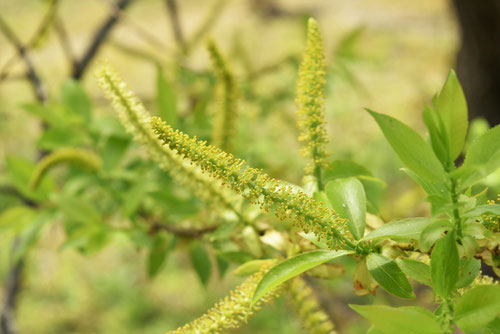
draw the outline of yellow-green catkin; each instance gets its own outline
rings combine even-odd
[[[221,204],[237,213],[238,212],[234,205],[234,197],[221,187],[220,183],[205,175],[198,168],[179,156],[173,151],[161,143],[151,128],[149,121],[150,115],[136,96],[127,86],[119,76],[116,71],[109,66],[103,66],[97,74],[99,84],[106,96],[111,102],[121,122],[129,133],[133,135],[134,139],[146,147],[152,159],[160,163],[160,167],[165,170],[178,182],[190,188],[196,195],[210,204]]]
[[[298,276],[287,283],[287,299],[290,305],[298,316],[304,329],[311,334],[337,334],[334,324],[326,313],[322,309],[313,290],[302,277]]]
[[[212,144],[228,152],[232,152],[236,138],[237,118],[237,88],[234,75],[229,68],[227,63],[217,46],[213,40],[208,40],[207,47],[212,62],[212,66],[215,73],[219,90],[217,95],[221,95],[217,99],[219,102],[214,116],[212,138]]]
[[[230,292],[228,296],[221,300],[201,317],[173,331],[168,332],[167,334],[207,334],[226,333],[228,329],[238,328],[245,324],[250,317],[264,305],[274,300],[279,295],[279,290],[274,290],[268,293],[252,305],[252,298],[258,284],[264,275],[273,266],[269,264],[265,264],[259,271],[248,278],[240,285]]]
[[[30,181],[29,187],[32,189],[36,188],[46,173],[53,167],[62,163],[67,163],[89,170],[100,170],[102,166],[102,162],[99,156],[94,153],[78,148],[67,147],[59,149],[45,156],[37,165]]]
[[[301,151],[302,156],[310,159],[305,169],[305,174],[316,177],[319,188],[322,188],[321,168],[326,166],[326,160],[328,156],[325,146],[328,142],[325,126],[325,85],[326,81],[325,60],[323,49],[323,41],[317,23],[314,19],[310,18],[308,22],[307,45],[301,63],[299,67],[298,78],[296,85],[296,97],[295,102],[297,106],[297,125],[300,132],[299,139],[304,145]]]
[[[230,188],[243,196],[250,202],[258,205],[266,211],[274,210],[275,215],[281,219],[289,218],[298,226],[307,232],[314,232],[320,238],[324,238],[332,249],[342,248],[349,236],[345,228],[345,222],[336,215],[335,211],[314,200],[303,192],[270,177],[261,170],[246,166],[245,161],[238,159],[216,147],[209,145],[203,141],[198,141],[196,137],[192,138],[178,130],[174,129],[157,117],[152,117],[151,125],[158,136],[169,148],[176,151],[183,157],[191,161],[213,177],[220,180]]]

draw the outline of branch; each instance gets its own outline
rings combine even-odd
[[[58,16],[54,22],[54,26],[55,30],[63,51],[66,57],[73,66],[76,62],[76,59],[74,51],[71,45],[68,33],[62,20],[59,16]]]
[[[184,228],[171,224],[167,224],[158,221],[154,221],[150,223],[151,228],[150,232],[154,234],[160,231],[164,231],[175,235],[186,238],[198,238],[202,236],[207,233],[215,231],[220,225],[216,225],[207,227],[199,228]]]
[[[47,95],[46,90],[39,76],[36,71],[26,48],[15,34],[6,23],[0,15],[0,30],[11,44],[13,45],[16,50],[18,54],[24,62],[26,66],[27,70],[27,77],[31,83],[37,100],[43,103],[47,101]]]
[[[96,31],[93,37],[82,58],[74,63],[72,77],[77,80],[81,79],[87,67],[95,56],[112,29],[118,21],[121,13],[133,0],[119,0],[112,10],[108,17]]]
[[[16,308],[17,301],[17,297],[21,288],[21,279],[22,273],[24,266],[24,262],[21,258],[17,263],[13,264],[9,271],[8,275],[6,279],[4,289],[4,293],[5,301],[3,310],[0,319],[0,334],[14,334],[18,332],[15,329],[14,312]],[[17,243],[20,241],[17,238],[12,247],[17,247]]]
[[[49,5],[47,12],[41,22],[39,26],[29,41],[23,48],[27,51],[33,47],[45,36],[52,23],[53,22],[57,12],[57,6],[60,0],[52,0]],[[2,69],[0,73],[0,80],[6,79],[9,75],[9,71],[16,62],[21,58],[19,53],[7,60]],[[23,43],[18,43],[21,45]]]
[[[170,20],[175,39],[181,50],[184,54],[187,50],[187,45],[185,41],[184,37],[180,23],[178,12],[178,8],[176,0],[165,0],[165,2]]]

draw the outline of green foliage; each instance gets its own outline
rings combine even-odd
[[[496,285],[479,285],[466,292],[466,293],[457,300],[455,311],[455,319],[458,325],[462,330],[466,331],[474,329],[478,329],[486,327],[489,323],[495,320],[500,312],[500,286]]]
[[[478,184],[500,167],[500,128],[473,130],[467,141],[468,115],[464,94],[455,73],[451,70],[441,91],[422,114],[428,133],[428,143],[416,131],[392,117],[368,111],[405,167],[404,171],[423,188],[432,207],[429,217],[412,217],[409,211],[400,218],[391,213],[400,198],[417,192],[399,194],[395,184],[388,188],[395,193],[385,198],[386,184],[366,167],[344,158],[358,158],[334,145],[336,158],[328,162],[325,110],[326,76],[338,74],[354,78],[345,63],[355,56],[353,49],[362,29],[355,30],[342,41],[334,55],[339,59],[333,70],[326,65],[321,35],[316,20],[307,20],[307,45],[299,67],[295,98],[299,140],[303,145],[302,154],[308,159],[302,186],[280,180],[289,163],[265,144],[249,146],[240,159],[231,154],[239,141],[262,139],[249,134],[253,129],[238,128],[237,122],[276,121],[267,118],[278,100],[291,101],[293,87],[267,102],[259,95],[249,54],[244,62],[249,75],[236,78],[229,66],[229,54],[223,57],[213,41],[207,43],[214,73],[190,69],[189,62],[176,64],[172,72],[156,63],[156,103],[159,117],[153,117],[112,68],[106,65],[97,72],[97,80],[120,120],[93,111],[91,100],[77,81],[64,82],[59,99],[42,104],[25,104],[24,109],[45,123],[34,148],[47,150],[37,163],[10,155],[6,160],[5,188],[9,202],[0,206],[0,229],[19,238],[13,253],[14,262],[24,260],[51,222],[58,222],[65,235],[60,250],[73,248],[86,255],[95,254],[117,240],[129,241],[144,259],[147,276],[159,282],[163,267],[177,263],[169,258],[176,254],[191,261],[190,269],[201,283],[202,291],[209,294],[215,277],[239,276],[247,279],[201,317],[169,333],[219,333],[242,326],[261,306],[274,300],[280,291],[285,292],[304,329],[312,333],[337,333],[313,289],[346,288],[344,282],[317,283],[317,279],[332,281],[354,271],[353,288],[361,303],[367,303],[366,294],[375,294],[378,285],[392,296],[408,299],[416,298],[411,284],[423,284],[430,293],[418,293],[420,307],[391,307],[383,305],[351,305],[352,309],[373,323],[369,333],[451,333],[456,326],[469,333],[494,331],[500,310],[498,287],[482,275],[481,267],[488,264],[498,275],[500,235],[499,207]],[[182,54],[187,56],[203,33],[196,33],[193,41],[180,45]],[[132,311],[147,319],[154,308],[135,305]],[[212,100],[218,103],[210,132],[210,117],[207,107]],[[143,159],[131,139],[142,145],[154,162]],[[270,154],[282,165],[278,168],[261,157]],[[276,131],[272,140],[286,140],[284,134]],[[464,164],[457,158],[466,150]],[[298,63],[295,55],[285,62]],[[431,314],[431,300],[438,307]],[[247,162],[270,171],[247,166]],[[383,293],[374,303],[387,298]],[[68,168],[54,168],[64,163]],[[198,287],[187,286],[190,292]]]
[[[384,288],[391,293],[402,298],[415,298],[412,288],[404,273],[394,261],[376,253],[370,253],[367,258],[367,268],[374,279]]]
[[[266,274],[257,287],[253,296],[253,303],[257,302],[261,297],[282,283],[314,267],[326,262],[345,255],[351,254],[353,252],[345,251],[338,251],[319,250],[301,254],[286,260],[271,269],[268,274]]]
[[[38,164],[31,178],[29,185],[30,188],[35,189],[38,185],[43,177],[50,169],[59,164],[64,163],[68,163],[92,171],[98,171],[102,168],[102,163],[99,156],[87,151],[76,148],[62,148],[55,151],[44,157]]]
[[[348,178],[332,180],[325,186],[325,191],[330,204],[338,213],[342,217],[348,220],[347,225],[348,229],[356,240],[360,239],[364,236],[366,212],[366,198],[363,186],[359,180],[353,177]]]
[[[432,252],[431,261],[431,274],[433,286],[436,294],[446,299],[452,291],[453,291],[458,280],[459,270],[459,256],[455,238],[455,232],[448,232],[446,236],[437,241]]]
[[[397,308],[381,305],[350,305],[350,307],[367,319],[379,330],[383,333],[390,334],[398,334],[402,333],[417,334],[435,334],[442,333],[439,323],[434,315],[426,309],[419,307],[401,307]]]

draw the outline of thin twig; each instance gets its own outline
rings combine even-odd
[[[28,51],[36,45],[45,36],[53,21],[56,15],[58,6],[59,0],[52,0],[49,5],[47,12],[41,22],[39,26],[29,41],[24,47],[25,50]],[[9,75],[10,70],[16,63],[21,58],[18,52],[6,61],[0,72],[0,81],[6,79]]]
[[[165,2],[170,20],[171,26],[173,31],[174,37],[180,49],[183,54],[187,51],[187,47],[182,30],[179,18],[178,9],[176,0],[165,0]]]
[[[186,238],[198,238],[202,236],[207,233],[215,231],[220,225],[216,225],[207,227],[197,228],[184,228],[177,226],[173,224],[167,224],[158,221],[154,221],[150,223],[150,228],[151,233],[156,233],[160,231],[165,231],[174,235]]]
[[[120,17],[121,13],[127,6],[131,4],[133,0],[119,0],[115,7],[112,10],[110,14],[106,20],[99,27],[94,34],[92,39],[89,45],[80,60],[74,63],[72,77],[77,80],[81,79],[87,67],[93,59],[104,42],[112,29],[118,21]]]
[[[66,57],[71,65],[74,66],[76,59],[74,51],[72,46],[65,26],[64,23],[60,17],[57,17],[54,22],[54,26],[56,33],[56,34],[61,45],[61,47]]]
[[[26,48],[15,34],[6,23],[0,15],[0,30],[8,40],[14,47],[19,55],[23,60],[26,66],[27,70],[27,77],[31,83],[36,97],[40,102],[45,102],[47,99],[47,95],[46,90],[41,80],[36,71]]]

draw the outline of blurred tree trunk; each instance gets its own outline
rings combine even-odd
[[[461,81],[468,103],[471,118],[481,116],[488,120],[491,126],[500,124],[500,0],[481,0],[477,1],[465,0],[453,0],[460,28],[461,40],[461,46],[457,58],[457,74]]]

